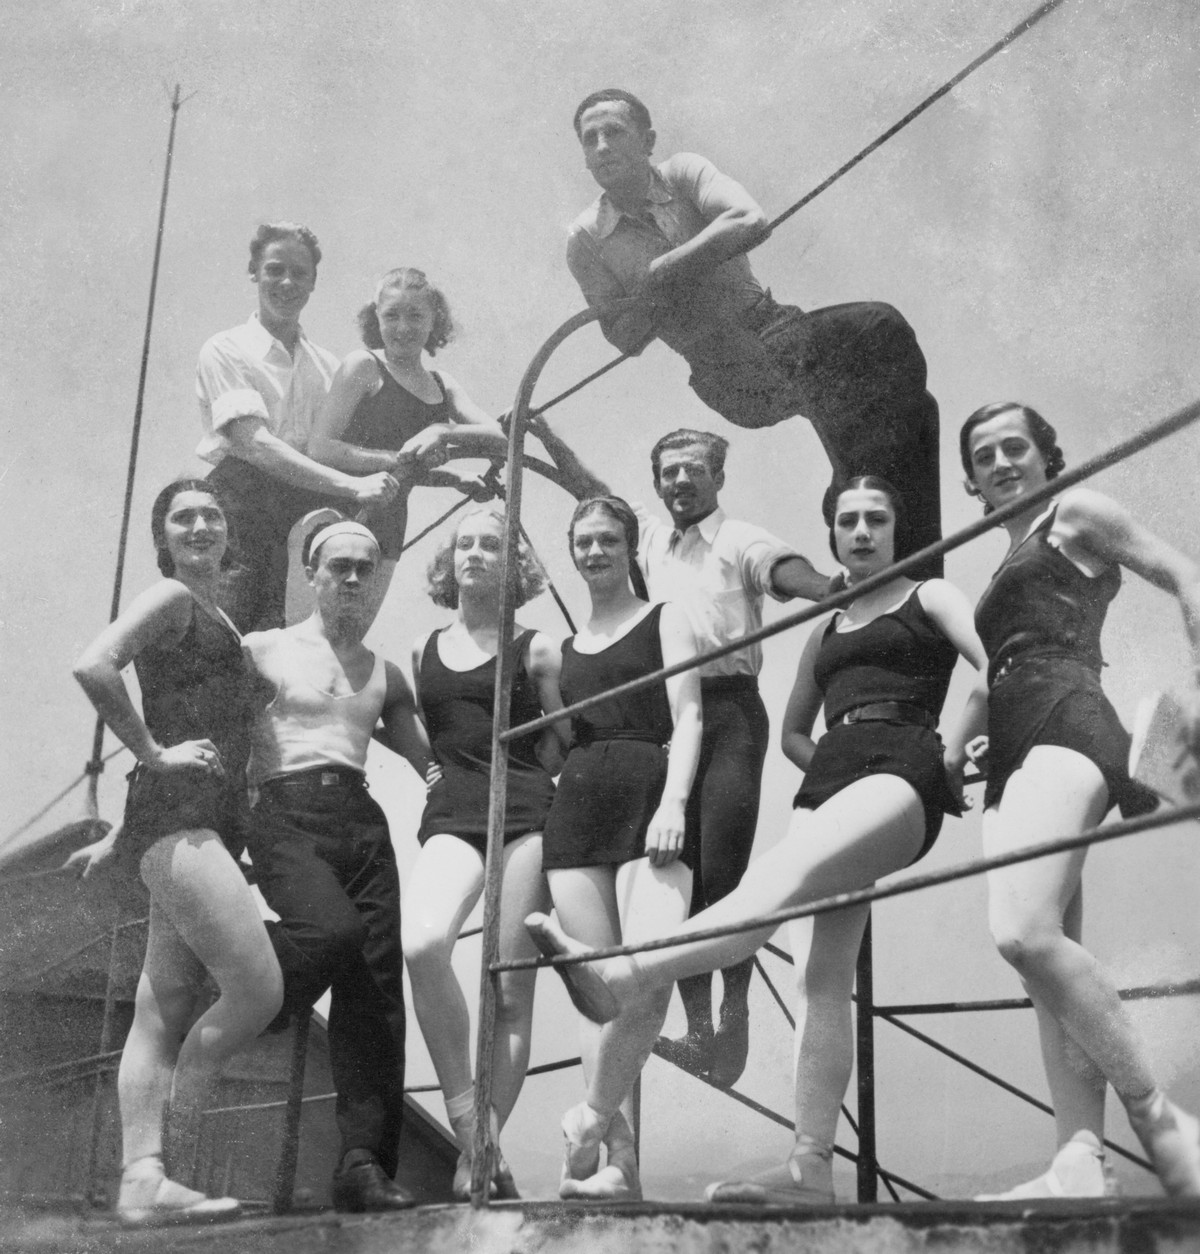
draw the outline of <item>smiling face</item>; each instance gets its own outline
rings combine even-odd
[[[453,553],[454,575],[460,591],[472,591],[483,593],[498,592],[503,543],[503,521],[493,513],[479,512],[464,518],[457,531]]]
[[[969,447],[971,481],[986,503],[994,508],[998,508],[1045,485],[1047,481],[1046,460],[1033,438],[1023,413],[1013,408],[977,426],[970,432]]]
[[[400,360],[411,360],[418,357],[428,342],[433,331],[436,316],[433,303],[427,291],[416,289],[388,288],[381,293],[376,304],[376,309],[383,346],[388,356]]]
[[[315,287],[316,267],[309,247],[297,238],[284,238],[269,243],[264,249],[253,279],[258,288],[260,320],[267,329],[279,339],[295,331],[301,313]]]
[[[314,591],[318,610],[326,623],[343,622],[364,617],[368,624],[375,611],[373,592],[379,565],[380,550],[377,544],[361,535],[337,534],[324,541],[310,560],[316,563],[306,571]]]
[[[174,574],[207,574],[218,570],[228,544],[227,524],[223,511],[211,494],[200,490],[188,489],[177,493],[170,502],[164,519],[163,536],[165,547],[174,565]]]
[[[572,558],[578,571],[590,587],[602,587],[616,583],[624,584],[628,581],[631,555],[625,531],[621,522],[606,509],[596,508],[576,520],[571,539]]]
[[[579,136],[587,168],[597,183],[606,191],[618,193],[639,193],[645,190],[650,174],[650,160],[655,140],[655,131],[643,129],[635,120],[628,104],[622,101],[605,101],[589,107],[580,117]]]
[[[680,448],[663,450],[655,486],[656,493],[665,504],[677,528],[681,530],[711,514],[718,507],[718,494],[724,482],[724,472],[713,475],[704,446],[697,444]]]
[[[833,534],[838,560],[847,570],[852,578],[860,580],[893,564],[896,515],[888,494],[874,489],[854,488],[839,494],[833,521]]]

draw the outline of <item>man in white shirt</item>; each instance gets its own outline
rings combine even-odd
[[[640,527],[638,558],[652,598],[677,603],[686,611],[701,653],[740,639],[761,626],[764,598],[821,600],[830,590],[830,578],[816,571],[807,559],[760,527],[728,518],[718,506],[728,440],[710,433],[682,428],[661,438],[650,453],[656,493],[672,517],[667,524],[633,503]],[[761,645],[755,644],[700,666],[704,722],[699,764],[688,803],[686,841],[693,852],[692,914],[720,900],[737,886],[748,863],[756,830],[763,765],[769,738],[768,718],[756,684],[762,661]],[[720,1023],[713,1032],[711,975],[681,980],[679,987],[688,1020],[688,1033],[679,1041],[660,1038],[655,1052],[721,1086],[732,1086],[744,1069],[748,1046],[747,994],[753,961],[724,970]],[[564,485],[579,498],[611,493],[539,415],[529,424],[564,474]]]
[[[282,222],[260,226],[251,242],[249,271],[258,293],[258,310],[246,323],[211,337],[201,349],[197,367],[197,389],[205,435],[195,452],[216,467],[208,477],[223,501],[239,563],[231,574],[224,607],[242,632],[282,626],[287,572],[287,536],[293,524],[309,510],[333,503],[354,510],[392,499],[399,486],[387,472],[355,477],[316,462],[304,454],[309,434],[339,361],[305,337],[298,319],[314,288],[321,252],[315,235],[303,226]]]

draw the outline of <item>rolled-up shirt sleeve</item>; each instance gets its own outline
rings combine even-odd
[[[781,602],[791,598],[774,588],[771,576],[776,565],[783,561],[801,556],[796,550],[764,530],[752,524],[739,522],[735,524],[738,529],[738,547],[743,581],[746,588]]]
[[[209,415],[213,432],[218,432],[232,420],[242,417],[256,417],[268,422],[270,416],[265,400],[256,387],[248,363],[219,345],[210,342],[202,348],[197,365],[197,393],[202,407]]]

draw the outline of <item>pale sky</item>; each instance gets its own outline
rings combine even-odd
[[[1033,4],[956,0],[768,0],[734,9],[715,0],[619,0],[593,7],[541,0],[405,4],[349,0],[333,9],[293,0],[177,6],[143,0],[11,6],[0,56],[6,297],[0,367],[6,399],[0,455],[4,582],[0,841],[79,771],[90,750],[92,715],[69,666],[107,619],[169,111],[165,84],[196,93],[180,113],[125,585],[127,598],[154,578],[148,502],[171,476],[203,468],[190,454],[200,432],[192,375],[199,344],[254,309],[245,248],[257,222],[287,217],[312,226],[326,254],[304,326],[315,341],[342,355],[357,345],[354,315],[384,268],[416,264],[447,291],[463,333],[438,359],[492,413],[509,406],[525,362],[580,301],[562,257],[567,224],[595,196],[569,122],[577,99],[600,85],[625,85],[649,103],[660,153],[701,151],[778,213],[1008,29]],[[809,307],[860,299],[891,300],[917,328],[942,410],[943,510],[948,529],[977,516],[960,486],[955,434],[965,414],[993,399],[1025,398],[1057,425],[1071,463],[1196,397],[1199,213],[1193,191],[1200,22],[1191,0],[1071,0],[789,223],[752,258],[777,298]],[[765,525],[829,567],[818,507],[827,472],[816,436],[798,420],[762,433],[735,432],[690,395],[683,363],[657,345],[556,411],[555,426],[619,491],[650,500],[648,447],[678,424],[719,430],[733,438],[723,502],[730,513]],[[880,1150],[884,1164],[949,1196],[1041,1166],[1052,1150],[1051,1123],[879,1025]],[[1196,972],[1200,958],[1192,833],[1173,832],[1103,847],[1089,861],[1085,939],[1130,982]],[[890,1001],[1017,995],[1016,980],[990,947],[980,881],[879,906],[877,997]],[[706,1180],[784,1156],[789,1137],[653,1061],[647,1071],[643,1171],[648,1196],[694,1198]],[[1181,677],[1185,662],[1178,612],[1167,598],[1129,576],[1106,635],[1108,690],[1127,721],[1142,692]],[[1200,550],[1195,431],[1098,480],[1180,547]],[[503,1142],[520,1184],[548,1196],[557,1177],[558,1112],[579,1097],[578,1073],[531,1082]],[[920,1026],[1044,1096],[1031,1019],[1026,1014],[923,1021]],[[414,636],[445,619],[423,594],[426,546],[406,558],[369,643],[403,660]],[[780,1017],[759,985],[747,1094],[790,1112],[790,1046]],[[526,524],[574,613],[585,600],[565,554],[566,498],[540,481],[528,487]],[[1193,1003],[1142,1013],[1164,1067],[1193,1107],[1200,1105]],[[371,770],[389,809],[402,866],[412,861],[419,795],[401,769],[381,760]],[[534,1062],[575,1053],[571,1013],[556,981],[542,979]],[[799,775],[772,749],[759,836],[765,846],[782,834]],[[543,397],[610,357],[594,327],[575,337],[549,364]],[[786,635],[768,645],[762,688],[776,730],[802,639]],[[990,536],[949,557],[947,575],[975,598],[1004,547]],[[950,821],[921,871],[978,855],[978,820]],[[102,814],[118,817],[128,756],[114,760],[101,785]],[[414,501],[414,531],[453,499],[432,491]],[[521,617],[564,635],[555,606],[544,597]],[[29,833],[35,837],[78,815],[78,792]],[[415,1042],[412,1081],[431,1078]]]

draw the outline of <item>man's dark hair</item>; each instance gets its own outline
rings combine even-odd
[[[697,444],[704,450],[705,460],[711,474],[715,478],[723,472],[729,441],[723,437],[712,433],[689,429],[678,429],[662,437],[651,450],[651,460],[654,482],[659,483],[662,455],[665,451],[686,448]]]
[[[606,102],[620,102],[627,105],[636,124],[644,131],[652,129],[651,116],[645,104],[629,91],[617,88],[605,88],[592,93],[583,99],[575,111],[573,122],[575,133],[581,137],[581,119],[584,112],[595,105]]]
[[[317,238],[311,230],[299,224],[284,221],[280,222],[261,224],[250,242],[250,259],[248,267],[250,275],[256,275],[266,247],[271,243],[286,239],[295,239],[309,249],[312,260],[314,272],[319,265],[322,255]]]

